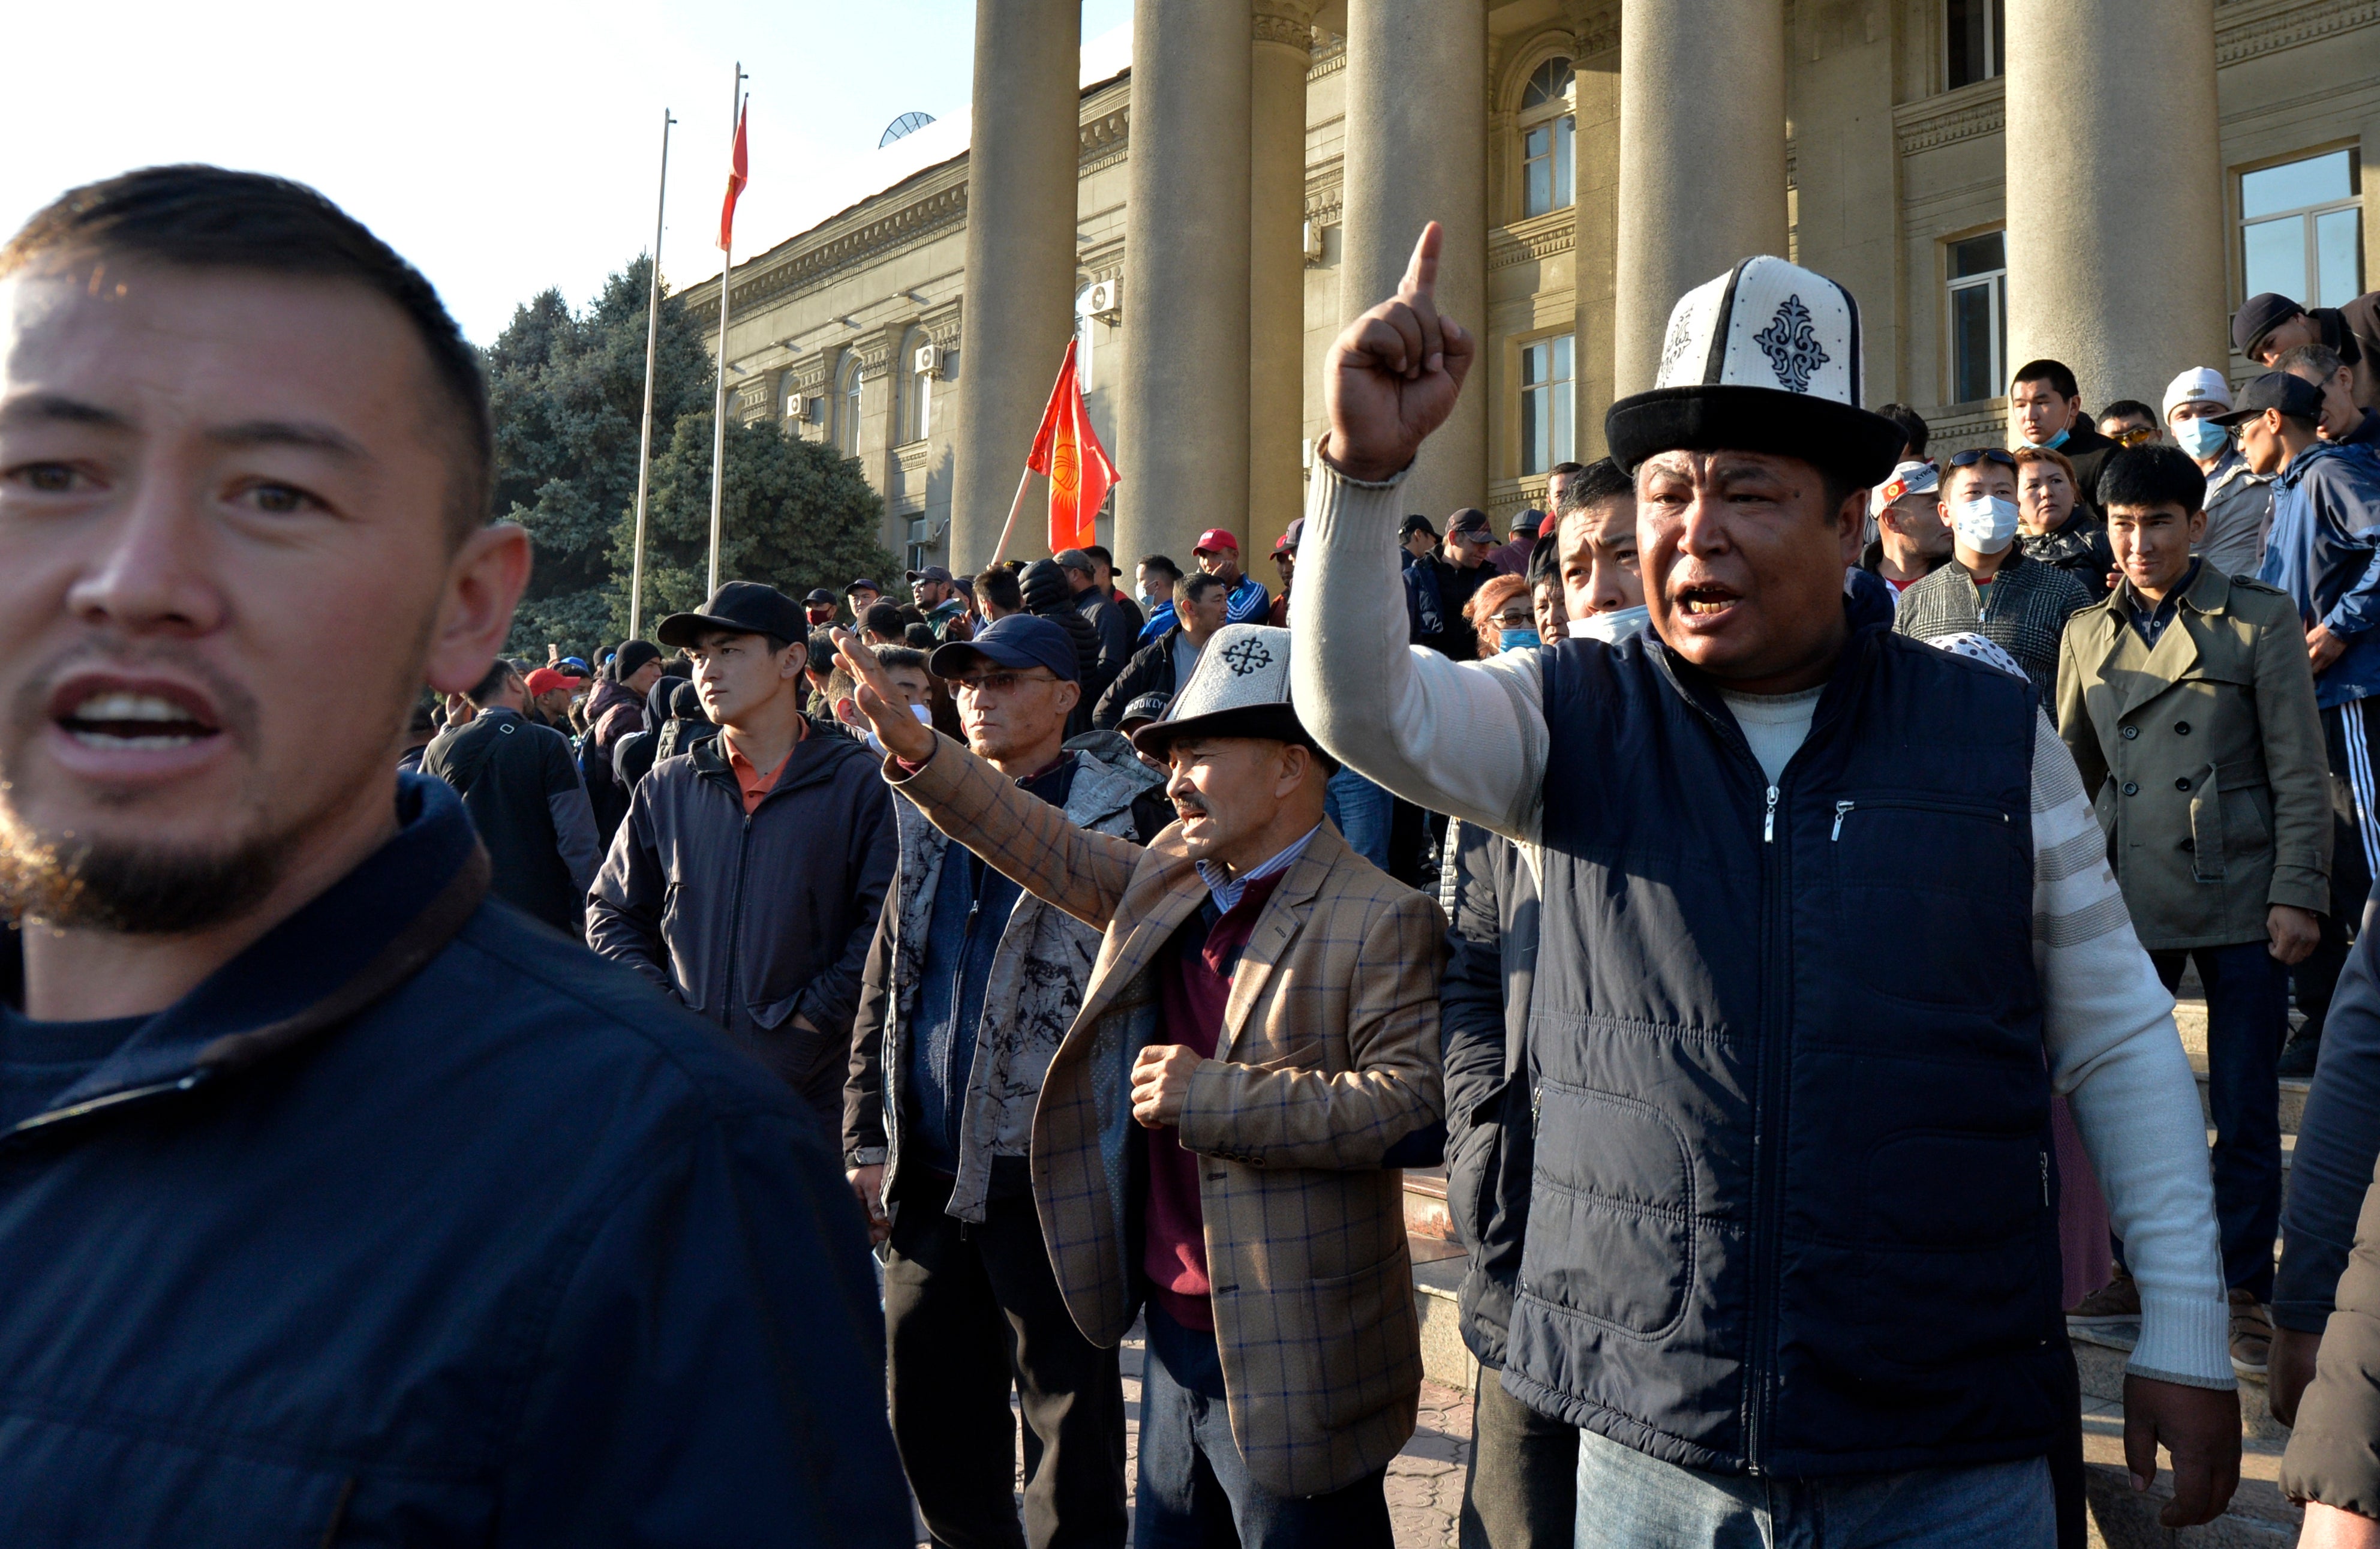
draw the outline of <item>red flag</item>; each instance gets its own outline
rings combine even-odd
[[[1028,468],[1050,478],[1049,541],[1051,553],[1095,543],[1095,520],[1111,487],[1121,480],[1088,419],[1076,372],[1076,341],[1070,341],[1028,460]]]
[[[733,221],[738,198],[748,182],[748,168],[745,107],[739,107],[733,140],[730,172],[722,208],[717,246],[723,251],[731,250]]]

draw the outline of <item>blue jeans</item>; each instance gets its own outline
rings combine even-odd
[[[1141,1392],[1137,1482],[1133,1541],[1135,1549],[1393,1549],[1393,1535],[1385,1498],[1384,1469],[1336,1492],[1306,1498],[1273,1494],[1251,1476],[1231,1431],[1220,1365],[1213,1334],[1181,1326],[1152,1300],[1146,1306],[1147,1350]]]
[[[2208,1100],[2216,1135],[2211,1157],[2221,1246],[2228,1287],[2251,1290],[2260,1303],[2271,1300],[2275,1272],[2271,1247],[2278,1229],[2283,1172],[2277,1064],[2287,1033],[2287,968],[2272,957],[2265,940],[2214,947],[2151,952],[2152,961],[2169,992],[2179,985],[2188,960],[2195,957],[2207,1004]]]
[[[1576,1549],[2051,1549],[2057,1541],[2049,1471],[2046,1458],[1811,1480],[1709,1473],[1664,1463],[1590,1432],[1580,1433]]]
[[[1351,848],[1384,872],[1390,865],[1392,798],[1385,789],[1349,768],[1342,767],[1328,782],[1326,789],[1326,813]]]

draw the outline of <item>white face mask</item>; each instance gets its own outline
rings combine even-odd
[[[1593,614],[1569,621],[1569,632],[1572,638],[1595,640],[1616,645],[1641,633],[1649,626],[1649,612],[1645,606],[1636,606]]]
[[[1954,506],[1953,527],[1958,538],[1977,553],[1995,554],[2008,546],[2018,530],[2018,506],[2013,501],[1988,495],[1975,495]]]

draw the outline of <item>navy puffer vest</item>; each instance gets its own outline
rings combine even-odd
[[[1546,709],[1553,748],[1545,782],[1543,917],[1528,1039],[1536,1121],[1531,1216],[1508,1346],[1507,1385],[1532,1406],[1671,1463],[1808,1478],[2041,1455],[2056,1432],[2062,1334],[2040,995],[2032,955],[2031,771],[2036,709],[2026,683],[1875,627],[1854,631],[1802,747],[1772,789],[1714,686],[1648,635],[1616,649],[1576,640],[1546,653]]]

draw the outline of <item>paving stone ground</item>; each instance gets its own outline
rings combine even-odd
[[[1458,1518],[1470,1448],[1472,1403],[1469,1394],[1436,1384],[1423,1384],[1415,1434],[1387,1471],[1386,1493],[1398,1549],[1456,1549]],[[1145,1350],[1136,1334],[1122,1348],[1122,1362],[1127,1417],[1127,1489],[1136,1475],[1140,1380]],[[1023,1488],[1021,1440],[1017,1486]],[[917,1541],[927,1543],[921,1526]]]

